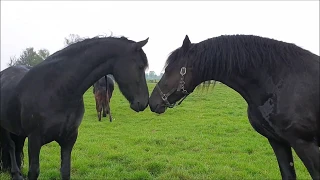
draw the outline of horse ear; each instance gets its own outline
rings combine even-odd
[[[148,38],[142,41],[137,42],[133,44],[133,48],[138,51],[138,50],[142,49],[142,47],[146,45],[148,41],[149,37]]]
[[[186,51],[188,50],[191,43],[190,39],[189,39],[188,35],[186,35],[184,40],[183,43],[182,48],[185,52]]]

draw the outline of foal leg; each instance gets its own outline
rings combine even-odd
[[[101,121],[101,111],[99,111],[98,114],[98,120]]]
[[[109,117],[110,122],[112,122],[112,120],[111,111],[109,109],[109,115],[108,113]]]
[[[306,141],[302,139],[295,139],[291,144],[293,148],[308,170],[313,180],[320,180],[320,153],[319,148],[317,144],[317,142],[310,141]]]
[[[67,138],[62,140],[58,142],[61,148],[61,166],[60,171],[62,180],[69,180],[70,178],[71,160],[71,154],[72,150],[77,138],[78,134],[78,130],[77,129],[74,133]]]
[[[28,149],[29,163],[28,180],[36,180],[38,177],[40,172],[39,163],[39,158],[40,150],[42,145],[41,140],[41,135],[37,134],[31,134],[28,138]]]
[[[108,110],[106,110],[109,117],[109,121],[112,122],[111,110],[110,109],[110,105],[108,102],[107,107],[106,109]]]
[[[272,139],[268,139],[270,144],[271,145],[276,156],[281,174],[283,180],[296,179],[296,175],[294,166],[293,161],[291,146],[290,146],[287,144],[282,143]]]
[[[112,122],[112,118],[110,108],[110,102],[109,91],[107,91],[106,100],[106,111],[109,117],[109,121]]]
[[[102,109],[99,102],[99,98],[96,97],[95,100],[96,98],[96,108],[97,112],[98,120],[101,121],[101,111]]]
[[[15,152],[15,144],[13,140],[12,141],[11,136],[9,132],[5,130],[3,130],[3,137],[4,142],[7,142],[7,148],[10,156],[11,170],[11,175],[13,180],[21,180],[24,178],[21,175],[20,170],[17,164]]]
[[[103,113],[103,117],[107,117],[106,116],[108,112],[107,111],[107,104],[108,106],[107,102],[108,104],[107,100],[107,96],[105,96],[101,101],[102,109]]]
[[[107,109],[107,107],[105,103],[103,103],[102,108],[103,113],[103,117],[106,117],[107,111],[106,107]]]

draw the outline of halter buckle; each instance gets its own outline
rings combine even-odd
[[[186,67],[182,67],[180,71],[181,76],[184,76],[186,73]]]
[[[163,94],[161,98],[162,98],[162,100],[166,101],[168,97],[167,98],[166,94]]]

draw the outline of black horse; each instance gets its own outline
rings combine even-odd
[[[227,85],[239,93],[246,101],[248,105],[248,118],[253,128],[259,133],[267,138],[276,155],[281,173],[283,179],[296,179],[291,148],[292,147],[303,162],[313,179],[319,179],[320,165],[320,154],[319,150],[320,142],[319,89],[319,56],[314,54],[295,45],[267,38],[249,35],[235,35],[231,36],[222,36],[208,39],[199,43],[191,43],[187,35],[182,46],[171,53],[166,62],[165,73],[154,89],[149,100],[150,109],[157,113],[164,113],[167,107],[173,107],[176,102],[180,100],[180,104],[198,85],[209,80],[217,80]]]
[[[6,146],[11,158],[11,173],[13,179],[23,179],[16,161],[15,150],[15,143],[11,138],[10,133],[14,134],[20,137],[28,137],[28,148],[29,164],[28,179],[32,180],[38,178],[39,174],[39,155],[42,145],[54,141],[58,142],[61,148],[61,179],[70,179],[71,153],[78,134],[78,128],[82,120],[84,112],[83,95],[98,79],[108,74],[112,74],[119,85],[120,90],[130,103],[130,107],[137,112],[142,111],[147,107],[149,94],[145,77],[145,69],[148,65],[148,60],[142,48],[148,41],[148,39],[139,42],[135,42],[123,37],[119,38],[113,37],[94,37],[71,45],[51,55],[45,60],[28,71],[21,72],[17,71],[15,67],[5,69],[1,73],[1,115],[0,124],[1,128],[5,130],[5,136],[1,133],[1,147]]]
[[[97,112],[98,120],[101,121],[101,111],[103,117],[106,117],[107,113],[109,116],[109,121],[112,122],[112,119],[110,107],[110,102],[114,89],[114,83],[113,79],[109,76],[105,76],[96,82],[95,82],[93,86],[93,92],[95,97],[96,107]]]
[[[25,140],[25,136],[19,136],[11,133],[0,127],[0,170],[3,171],[11,170],[11,168],[17,168],[11,166],[11,160],[13,160],[10,156],[10,148],[12,148],[10,145],[10,141],[8,141],[11,137],[11,139],[14,143],[15,147],[15,155],[17,166],[20,170],[24,157],[23,148]],[[2,91],[2,87],[10,87],[7,89],[11,89],[11,85],[15,84],[9,81],[3,81],[2,83],[2,79],[8,79],[14,76],[16,81],[20,81],[20,80],[31,68],[31,67],[23,65],[18,65],[16,66],[10,67],[10,73],[6,73],[0,72],[1,88],[1,93],[5,93],[6,92]],[[11,136],[8,139],[7,136]],[[1,116],[3,115],[1,112]]]

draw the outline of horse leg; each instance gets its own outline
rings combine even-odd
[[[15,143],[15,151],[16,149],[15,153],[17,164],[20,170],[21,170],[21,166],[23,161],[24,154],[23,153],[23,149],[26,137],[20,136],[15,135],[11,134],[12,139]]]
[[[39,165],[39,157],[41,146],[42,146],[41,141],[41,135],[37,134],[31,134],[28,138],[28,149],[29,163],[28,180],[36,180],[38,177],[40,172]]]
[[[103,117],[106,117],[107,109],[106,111],[107,106],[105,102],[103,102],[102,105]]]
[[[291,145],[308,170],[313,180],[320,180],[320,153],[319,148],[317,144],[317,142],[311,141],[306,141],[302,139],[297,139],[293,141],[292,140]]]
[[[98,114],[98,120],[101,121],[101,111],[99,111]]]
[[[78,130],[77,129],[74,133],[67,138],[62,140],[58,142],[61,148],[61,166],[60,171],[62,180],[69,180],[70,178],[71,160],[71,154],[72,150],[77,138],[78,134]]]
[[[108,97],[107,92],[105,92],[101,99],[101,103],[103,112],[103,117],[106,117],[107,112],[108,114],[106,107],[107,109],[107,102],[108,104],[107,99]]]
[[[2,132],[3,138],[3,142],[7,142],[4,144],[7,144],[6,147],[8,150],[10,156],[11,170],[11,175],[13,180],[21,180],[24,178],[21,175],[20,169],[19,168],[17,164],[16,156],[15,151],[15,144],[11,137],[10,132],[3,130],[3,134]]]
[[[294,166],[293,161],[291,146],[288,145],[277,141],[272,139],[268,139],[270,144],[271,145],[276,156],[281,174],[283,180],[296,179],[296,175]]]
[[[293,159],[292,155],[291,146],[288,145],[270,138],[268,138],[269,142],[276,156],[281,174],[283,180],[292,179],[296,179],[296,175],[293,163]],[[256,113],[259,111],[248,107],[248,117],[251,124],[256,131],[262,135],[266,137],[268,137],[268,134],[261,125],[261,122],[263,122],[262,117]]]
[[[107,108],[106,109],[108,110],[106,110],[109,117],[110,122],[112,122],[112,118],[111,114],[110,105],[108,101]]]
[[[110,122],[112,122],[112,120],[111,111],[109,109],[109,115],[108,113],[109,117]]]
[[[99,98],[96,97],[95,100],[96,98],[96,108],[97,112],[98,120],[101,121],[101,109],[99,101]]]
[[[106,111],[109,117],[109,121],[112,122],[112,118],[110,108],[110,102],[109,91],[107,91],[106,96]]]

